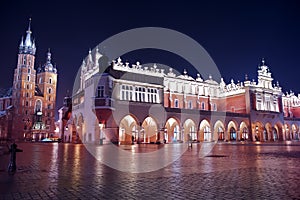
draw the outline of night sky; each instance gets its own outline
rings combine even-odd
[[[265,58],[275,80],[278,80],[284,91],[300,92],[299,76],[300,68],[300,1],[247,1],[201,1],[197,3],[191,3],[187,1],[164,1],[164,3],[157,1],[126,1],[122,2],[108,1],[82,1],[78,3],[74,1],[4,1],[0,2],[0,24],[1,28],[0,39],[1,48],[0,49],[1,71],[0,88],[11,87],[13,80],[13,73],[16,66],[18,47],[22,35],[25,35],[28,25],[28,18],[32,18],[31,28],[37,45],[36,66],[45,62],[47,49],[50,48],[52,53],[52,60],[57,66],[59,74],[57,108],[62,105],[63,97],[68,89],[72,90],[75,74],[80,66],[83,58],[87,56],[89,48],[93,48],[107,38],[125,30],[141,27],[162,27],[172,29],[183,33],[194,39],[204,47],[215,62],[226,82],[230,82],[230,78],[243,81],[246,73],[251,79],[256,78],[257,68],[261,58]],[[134,62],[138,59],[141,63],[152,62],[159,62],[173,67],[182,72],[184,68],[192,68],[186,61],[167,52],[141,50],[124,55],[126,60]]]

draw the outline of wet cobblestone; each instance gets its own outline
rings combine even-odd
[[[0,155],[0,199],[300,199],[300,142],[291,143],[257,144],[251,143],[242,145],[222,143],[215,145],[214,149],[207,157],[199,158],[198,152],[200,144],[196,145],[184,153],[182,157],[166,167],[157,171],[137,174],[121,172],[110,168],[99,162],[85,150],[84,145],[62,144],[35,144],[21,143],[17,145],[25,151],[18,155],[17,162],[18,170],[14,176],[9,176],[5,169],[8,163],[8,155]]]

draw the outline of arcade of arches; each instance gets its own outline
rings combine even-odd
[[[208,142],[217,141],[270,141],[299,139],[299,128],[294,124],[291,125],[278,123],[272,125],[271,123],[262,124],[261,122],[254,122],[251,126],[251,131],[248,121],[242,121],[239,123],[233,120],[224,121],[218,120],[213,122],[207,119],[202,119],[198,125],[192,119],[188,119],[181,121],[174,117],[168,118],[164,124],[158,123],[156,119],[150,116],[146,117],[143,121],[138,121],[134,115],[127,115],[120,121],[119,128],[119,144],[128,144],[133,142],[142,143],[146,143],[165,142],[169,143],[193,141]]]

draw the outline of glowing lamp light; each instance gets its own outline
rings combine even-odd
[[[103,129],[104,127],[104,123],[100,122],[99,125],[100,129]]]

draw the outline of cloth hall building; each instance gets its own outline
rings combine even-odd
[[[124,64],[120,58],[110,64],[102,74],[101,69],[101,63],[107,62],[107,58],[99,53],[97,48],[82,62],[80,78],[80,87],[73,95],[72,119],[66,124],[70,134],[78,134],[83,142],[100,143],[109,141],[120,144],[127,144],[132,142],[149,143],[165,142],[169,143],[176,142],[185,142],[189,140],[198,141],[262,141],[299,140],[300,112],[300,97],[291,92],[284,94],[278,82],[274,83],[270,70],[263,59],[259,66],[257,80],[250,80],[246,79],[242,82],[236,82],[232,79],[230,83],[225,83],[223,79],[218,82],[211,76],[204,81],[199,74],[195,79],[189,75],[185,69],[182,75],[176,75],[172,69],[159,69],[157,65],[149,66],[143,66],[138,62],[130,66],[128,62]]]

